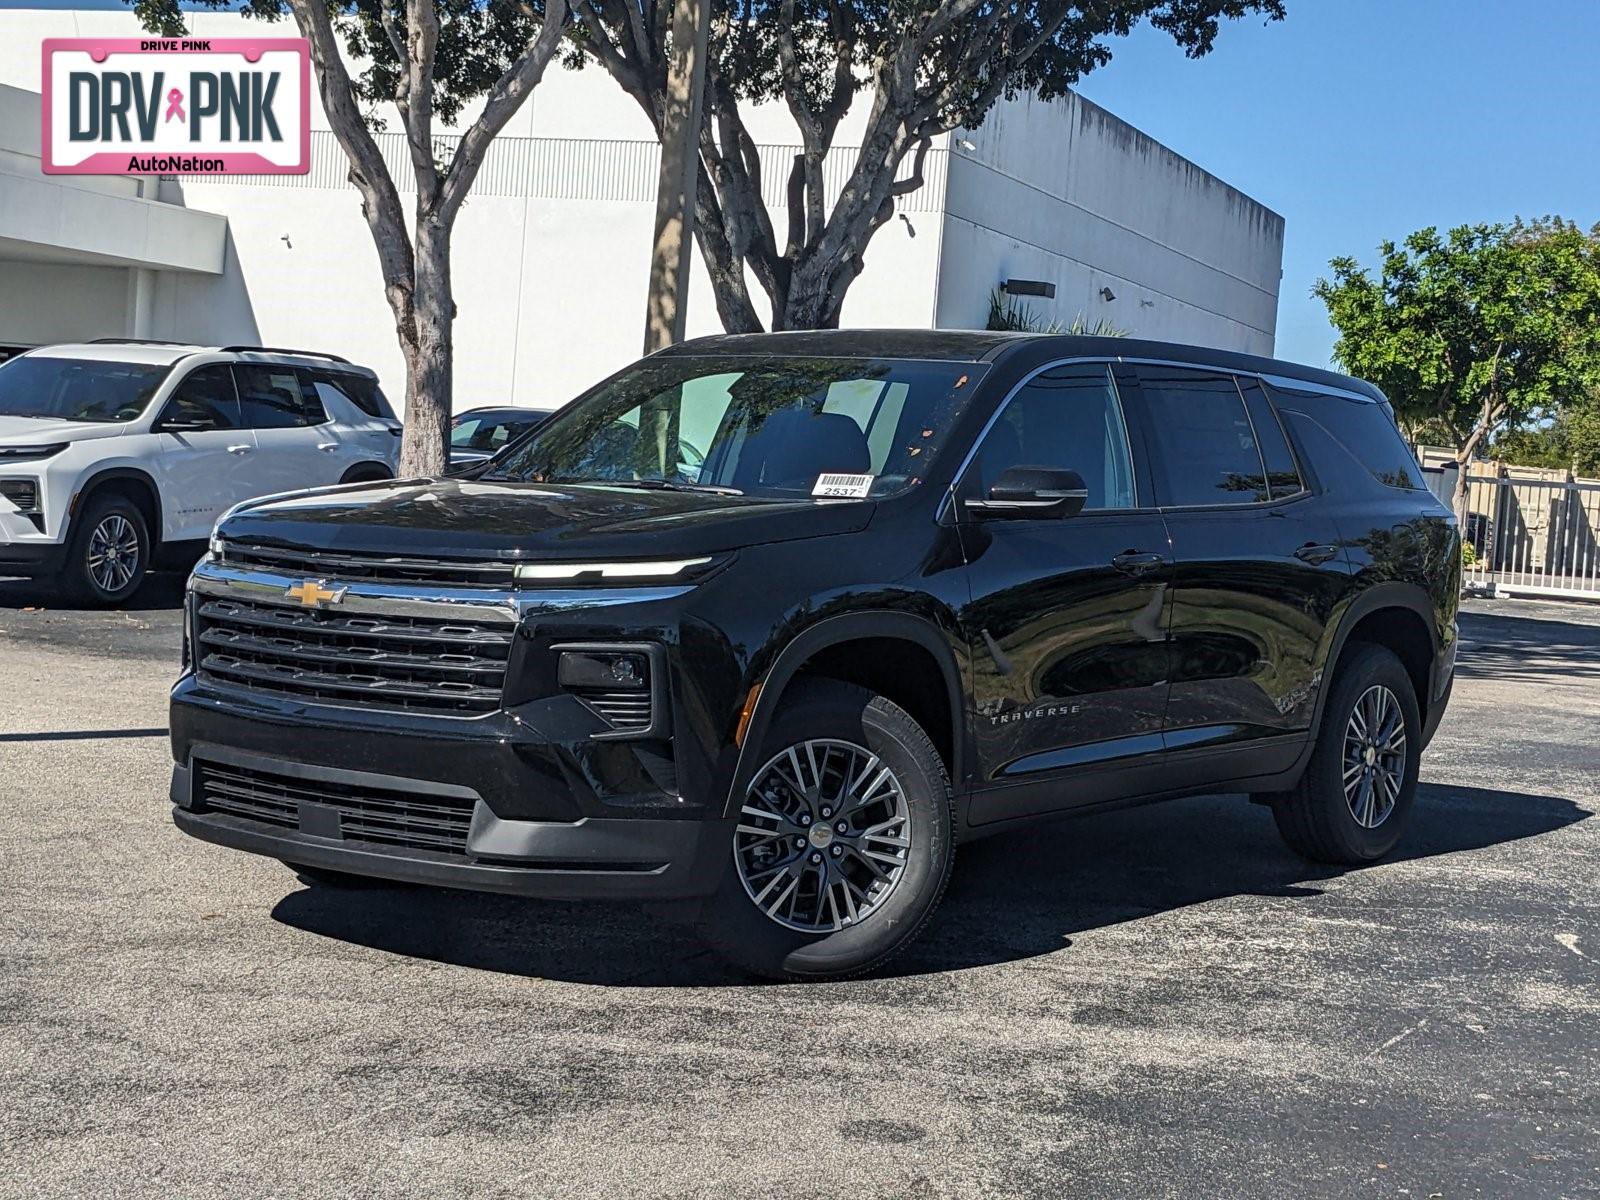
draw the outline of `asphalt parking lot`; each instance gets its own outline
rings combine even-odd
[[[1600,610],[1524,601],[1470,603],[1455,703],[1427,756],[1417,822],[1396,859],[1352,873],[1309,867],[1281,848],[1268,813],[1235,797],[1208,797],[1059,824],[966,848],[948,899],[925,939],[881,977],[834,985],[758,985],[724,970],[681,930],[643,911],[414,890],[308,891],[280,864],[187,840],[169,824],[164,689],[177,669],[177,579],[156,577],[129,612],[71,613],[25,584],[0,582],[0,1196],[1228,1196],[1558,1197],[1600,1194],[1600,738]]]

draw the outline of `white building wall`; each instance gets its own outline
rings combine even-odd
[[[843,323],[854,326],[981,326],[989,289],[1007,274],[1061,280],[1056,307],[1069,319],[1079,308],[1146,334],[1270,351],[1278,259],[1241,261],[1281,245],[1281,220],[1084,101],[1065,105],[1007,104],[971,138],[978,151],[960,151],[941,138],[927,158],[927,186],[899,202],[897,216],[876,235],[844,307]],[[495,145],[457,224],[454,243],[456,406],[563,401],[637,356],[641,343],[659,151],[643,114],[604,72],[552,71]],[[221,275],[155,272],[146,335],[215,343],[250,342],[327,350],[374,367],[398,404],[404,373],[369,231],[321,107],[314,105],[312,170],[310,175],[223,179],[189,177],[160,185],[163,198],[228,218]],[[134,36],[140,31],[131,12],[0,11],[0,83],[38,90],[41,40],[47,36]],[[126,282],[116,286],[117,303],[83,304],[84,280],[46,274],[33,299],[34,323],[13,329],[67,329],[18,341],[135,333]],[[782,179],[799,137],[782,105],[762,105],[749,114],[751,134],[761,145],[774,227],[783,229]],[[708,278],[696,254],[687,315],[690,335],[721,331]],[[259,33],[262,24],[232,13],[189,13],[196,36]],[[403,141],[394,133],[381,140],[397,182],[410,179]],[[1124,279],[1138,280],[1159,308],[1124,312]],[[26,278],[0,245],[0,293]],[[1101,313],[1087,299],[1104,278],[1119,300]],[[846,119],[837,144],[852,146],[865,117],[859,110]],[[829,157],[829,182],[841,183],[850,165],[845,150]],[[751,295],[763,315],[767,302],[752,278]],[[1264,234],[1217,227],[1255,222]],[[1157,188],[1181,189],[1166,198],[1140,198]],[[13,339],[0,307],[0,344]]]
[[[1215,346],[1267,355],[1273,352],[1284,219],[1087,100],[1074,95],[1048,103],[1026,96],[999,104],[980,129],[956,135],[949,171],[937,316],[940,327],[982,325],[992,288],[1007,277],[1055,282],[1056,299],[1022,299],[1040,318],[1069,326],[1080,316],[1088,325],[1103,319],[1135,336]]]

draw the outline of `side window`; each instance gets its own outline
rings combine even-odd
[[[314,392],[326,403],[330,392],[343,397],[369,417],[385,420],[394,420],[394,415],[375,378],[348,372],[325,370],[312,370],[309,374]]]
[[[1384,409],[1374,402],[1360,399],[1345,399],[1338,396],[1275,389],[1281,408],[1298,412],[1318,423],[1381,483],[1399,489],[1420,490],[1427,486],[1409,447]]]
[[[1234,377],[1185,368],[1140,366],[1138,375],[1155,464],[1158,500],[1164,506],[1240,505],[1265,502],[1271,498],[1261,449]]]
[[[1026,466],[1074,470],[1082,476],[1089,491],[1085,509],[1127,509],[1135,506],[1132,464],[1124,418],[1108,365],[1077,365],[1043,372],[1013,396],[984,437],[974,464],[984,496],[1003,472],[1011,467]]]
[[[226,364],[199,367],[180,382],[169,401],[160,422],[178,429],[198,431],[212,429],[234,429],[240,427],[240,411],[230,370]]]
[[[330,418],[320,393],[316,385],[313,372],[303,368],[296,370],[299,379],[306,424],[315,426],[328,422]]]
[[[277,428],[298,427],[321,423],[325,418],[320,401],[306,395],[309,385],[303,387],[302,372],[292,367],[249,364],[234,364],[233,371],[237,384],[244,425],[254,428]]]
[[[1239,383],[1259,444],[1267,475],[1270,498],[1276,500],[1299,494],[1304,486],[1297,464],[1277,415],[1271,405],[1262,386],[1255,379],[1241,379]]]

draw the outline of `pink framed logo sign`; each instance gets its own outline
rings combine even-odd
[[[310,73],[308,44],[297,38],[54,38],[43,41],[43,171],[50,174],[304,174],[310,170]]]

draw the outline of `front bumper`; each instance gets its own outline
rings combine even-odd
[[[374,844],[345,834],[337,797],[352,788],[414,792],[426,798],[443,786],[390,775],[313,766],[200,744],[188,759],[174,766],[171,787],[174,821],[180,830],[198,839],[303,865],[405,882],[554,899],[671,899],[705,895],[716,888],[731,844],[731,829],[721,820],[582,817],[572,822],[520,819],[498,816],[481,797],[468,797],[466,788],[449,787],[450,798],[467,801],[471,817],[463,852]],[[292,777],[300,786],[291,825],[269,824],[210,807],[197,775],[218,768],[261,772],[275,778]],[[303,798],[326,793],[329,804]]]
[[[0,538],[0,575],[13,575],[35,577],[52,576],[59,573],[65,558],[65,545],[38,540],[30,541],[7,541]]]

